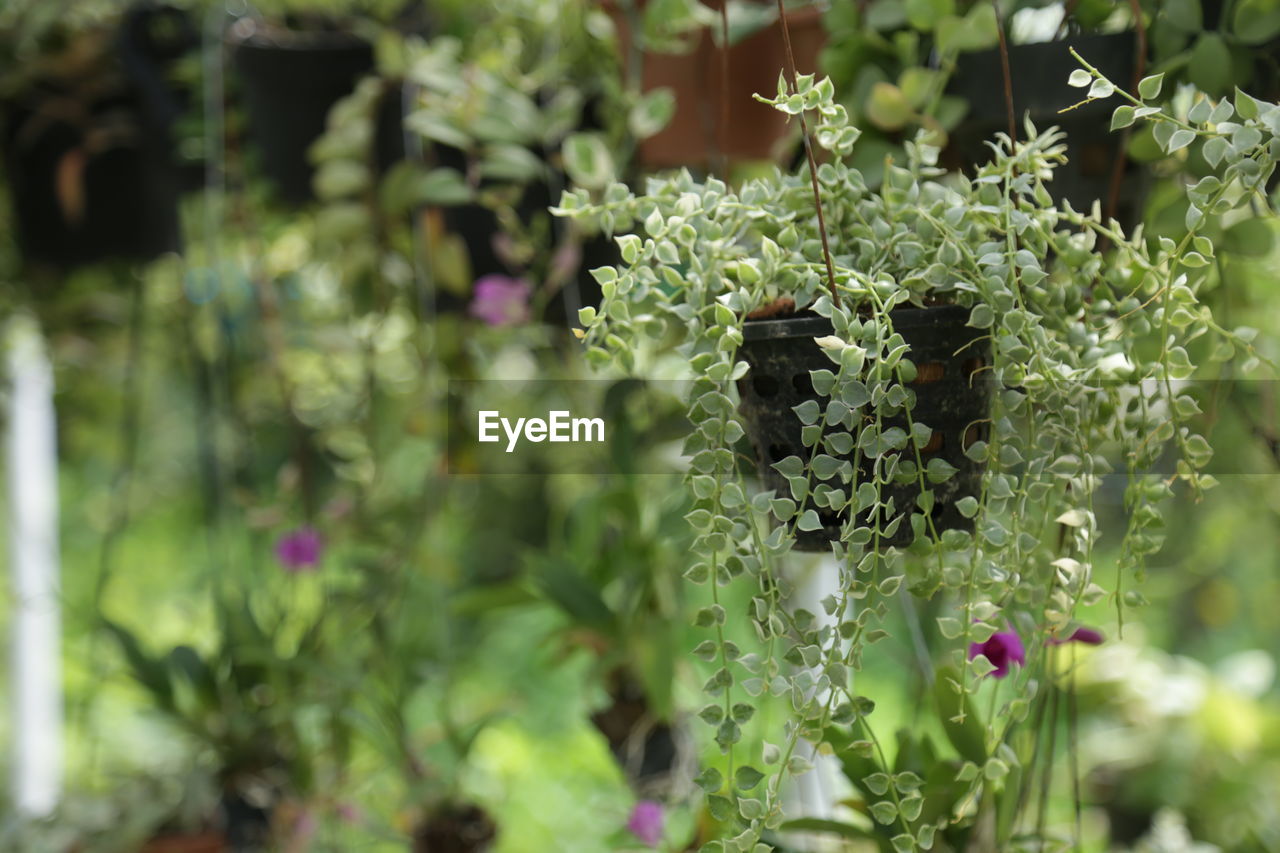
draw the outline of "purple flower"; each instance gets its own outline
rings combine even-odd
[[[664,832],[664,809],[660,803],[650,800],[640,800],[634,807],[627,824],[627,829],[648,847],[655,847],[661,842]]]
[[[311,527],[303,526],[285,535],[276,543],[275,555],[286,571],[293,573],[314,569],[320,560],[323,550],[323,541],[319,533]]]
[[[970,645],[968,657],[971,661],[982,654],[995,668],[991,674],[997,678],[1003,678],[1008,675],[1011,662],[1021,665],[1025,664],[1025,652],[1021,639],[1015,631],[995,632],[985,643],[974,643]]]
[[[529,318],[529,299],[532,288],[528,281],[491,273],[475,281],[469,313],[491,326],[499,327],[525,323]]]
[[[1098,630],[1086,627],[1079,627],[1065,639],[1053,636],[1046,641],[1048,645],[1055,646],[1075,642],[1096,646],[1102,644],[1105,640],[1104,635]]]

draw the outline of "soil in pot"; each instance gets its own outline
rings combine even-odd
[[[497,836],[497,826],[489,815],[477,805],[464,803],[447,803],[437,809],[420,824],[413,834],[413,853],[483,853],[491,849]]]
[[[261,168],[286,203],[303,204],[313,197],[312,183],[313,167],[307,155],[309,147],[323,133],[328,112],[337,101],[351,93],[360,77],[374,70],[374,49],[368,41],[342,29],[304,30],[265,28],[243,18],[229,36],[248,114],[250,138],[259,155]]]
[[[907,357],[917,366],[917,379],[909,386],[916,396],[910,419],[933,428],[932,439],[919,451],[924,464],[940,457],[958,470],[951,479],[933,486],[935,502],[930,516],[939,533],[948,529],[973,530],[973,522],[958,512],[954,504],[966,495],[978,495],[983,468],[965,455],[965,448],[987,437],[991,385],[978,373],[989,361],[989,349],[983,331],[966,326],[970,310],[959,306],[942,305],[923,308],[903,308],[892,311],[893,327],[911,348]],[[740,353],[751,369],[738,384],[741,411],[764,485],[779,495],[790,496],[789,484],[772,466],[790,455],[807,459],[811,452],[801,441],[802,425],[792,408],[813,399],[825,409],[826,399],[813,390],[809,371],[831,368],[831,363],[813,339],[833,333],[830,321],[810,313],[746,321]],[[882,540],[885,544],[908,545],[913,536],[909,515],[921,490],[915,479],[908,483],[887,485],[881,493],[892,499],[898,513],[906,514],[893,535]],[[813,531],[797,531],[797,551],[826,551],[839,536],[844,518],[826,508],[816,508],[823,526]],[[905,416],[885,418],[885,426],[909,427]],[[860,479],[871,476],[865,463],[858,474]]]
[[[776,95],[778,70],[786,66],[781,23],[776,22],[729,47],[727,80],[722,73],[722,56],[710,32],[704,31],[690,54],[641,54],[641,87],[645,91],[668,86],[676,95],[676,111],[666,128],[639,144],[639,159],[648,168],[696,167],[713,169],[722,155],[732,162],[771,160],[786,152],[776,150],[789,133],[788,116],[754,100],[753,94]],[[787,20],[799,74],[817,71],[817,59],[826,37],[820,8],[806,7],[788,12]],[[633,56],[631,28],[624,8],[611,0],[604,2],[618,33],[620,52],[626,62]],[[722,98],[728,101],[728,127],[720,127]]]
[[[661,781],[671,774],[679,761],[679,751],[671,725],[654,716],[639,680],[624,669],[613,671],[608,680],[611,704],[591,716],[592,723],[605,737],[614,756],[635,786],[642,789]]]
[[[1062,113],[1058,112],[1083,100],[1085,91],[1067,85],[1069,74],[1081,66],[1069,52],[1071,46],[1117,85],[1130,87],[1135,66],[1136,38],[1132,32],[1076,36],[1064,41],[1009,46],[1009,60],[1016,129],[1020,139],[1024,135],[1023,116],[1028,115],[1039,130],[1055,125],[1065,131],[1068,163],[1057,169],[1047,188],[1055,200],[1068,200],[1076,210],[1087,210],[1096,199],[1107,209],[1115,162],[1126,161],[1114,216],[1129,230],[1141,219],[1146,190],[1146,172],[1126,159],[1123,134],[1110,132],[1110,115],[1116,104],[1115,99],[1096,101]],[[1004,77],[999,49],[960,54],[947,92],[965,98],[969,105],[968,117],[951,135],[951,145],[942,160],[949,168],[969,168],[989,161],[992,153],[987,143],[996,133],[1008,131],[1008,115],[1003,93]]]

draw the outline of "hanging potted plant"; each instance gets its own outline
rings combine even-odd
[[[610,457],[629,466],[568,506],[555,503],[554,489],[547,497],[554,507],[550,517],[561,521],[549,531],[547,544],[527,555],[528,570],[541,596],[556,606],[568,620],[560,635],[565,652],[588,651],[605,700],[592,711],[591,722],[602,735],[637,795],[662,799],[678,786],[680,768],[690,766],[692,736],[674,700],[680,667],[676,651],[688,629],[678,568],[690,538],[682,516],[687,508],[678,490],[674,494],[663,477],[655,489],[652,478],[634,473],[652,462],[652,452],[682,419],[678,404],[661,405],[644,383],[624,379],[609,386],[600,415],[609,423],[625,420],[629,427],[608,435]]]
[[[843,324],[832,311],[840,300],[839,285],[821,284],[822,265],[788,265],[784,260],[816,243],[818,232],[802,233],[804,205],[814,209],[809,184],[797,176],[771,189],[767,183],[747,184],[740,196],[753,199],[740,222],[717,223],[706,230],[710,238],[750,226],[747,242],[733,246],[733,255],[706,275],[726,290],[700,299],[719,299],[716,321],[740,324],[730,335],[742,360],[731,376],[739,396],[743,430],[755,454],[763,480],[795,511],[797,548],[828,551],[830,541],[841,541],[841,508],[830,506],[829,487],[801,485],[794,462],[815,452],[813,436],[823,423],[849,431],[828,447],[818,465],[831,480],[853,455],[845,439],[870,440],[855,412],[868,404],[871,393],[863,376],[824,414],[842,358],[857,361],[835,342],[840,334],[856,334],[859,348],[870,348],[883,336],[896,375],[905,352],[915,353],[903,381],[913,394],[915,418],[899,404],[878,423],[888,437],[879,454],[866,454],[860,466],[890,450],[908,451],[886,471],[860,471],[869,480],[877,476],[894,506],[879,532],[886,543],[907,544],[920,529],[903,521],[922,499],[930,503],[926,525],[935,536],[948,529],[971,529],[972,523],[955,507],[976,492],[981,467],[965,453],[986,435],[990,386],[980,375],[990,356],[986,333],[970,324],[975,293],[946,275],[936,256],[943,248],[910,240],[896,256],[881,257],[876,233],[869,232],[851,247],[867,259],[846,276],[861,283],[862,306]],[[595,206],[582,190],[565,196],[558,212],[605,218],[605,224],[622,228],[657,198],[653,194]],[[833,229],[850,227],[859,215],[857,207],[871,193],[858,173],[835,166],[826,177],[831,187],[847,177],[849,185],[824,205]],[[722,197],[730,210],[739,210],[737,198],[721,183],[696,184],[683,177],[664,189],[664,196],[688,206],[700,191],[708,206]],[[843,109],[829,106],[817,133],[836,151],[851,149],[858,132],[843,125]],[[916,162],[914,174],[900,169],[894,173],[899,184],[936,172],[925,162]],[[656,297],[674,286],[673,297],[682,293],[669,271],[653,283]],[[681,229],[682,246],[704,239],[693,225]],[[621,239],[625,261],[638,248],[630,236]],[[803,77],[810,102],[819,97],[810,77]],[[589,328],[600,320],[592,307],[582,317]],[[890,290],[875,277],[909,283]],[[831,84],[824,80],[822,93],[831,98]],[[596,271],[607,281],[609,269]]]
[[[322,134],[330,107],[354,90],[358,80],[375,69],[374,43],[362,32],[362,19],[389,20],[403,3],[393,0],[382,3],[353,4],[344,14],[320,11],[284,0],[267,8],[271,14],[239,19],[226,36],[243,91],[251,140],[259,155],[261,168],[285,202],[297,205],[313,199],[312,168],[306,153],[311,144]]]
[[[369,621],[371,664],[378,666],[380,689],[364,691],[356,701],[365,722],[362,734],[395,776],[397,795],[396,823],[414,853],[485,853],[493,848],[501,830],[494,815],[465,787],[471,754],[481,734],[507,714],[510,693],[490,697],[467,681],[469,653],[481,646],[485,628],[474,612],[462,612],[468,595],[483,596],[487,590],[503,597],[503,583],[448,580],[423,571],[402,571],[399,576],[367,576],[363,595],[378,604]],[[460,518],[450,521],[453,532],[465,527],[467,522]],[[443,557],[439,542],[433,542],[432,561]],[[433,611],[433,619],[424,623],[422,612]],[[467,701],[458,698],[465,690]]]
[[[351,701],[333,666],[324,670],[333,683],[316,684],[313,674],[324,652],[323,616],[299,628],[288,615],[278,613],[270,624],[259,619],[247,603],[234,597],[218,597],[219,645],[207,655],[183,644],[159,655],[148,652],[133,631],[106,619],[103,625],[118,643],[130,674],[152,699],[156,710],[174,722],[215,760],[221,801],[212,825],[220,827],[228,849],[240,853],[269,850],[274,842],[290,838],[296,828],[283,819],[289,812],[281,807],[311,793],[320,766],[326,762],[342,765],[348,743],[340,713]],[[288,536],[280,545],[280,558],[290,573],[313,567],[318,557],[318,543],[310,532]],[[296,712],[309,705],[308,714],[320,709],[328,714],[323,728],[329,740],[320,745],[301,727]],[[295,639],[294,647],[285,654],[277,649],[285,635]]]
[[[772,3],[719,0],[604,0],[603,4],[614,24],[625,76],[638,92],[671,91],[675,108],[668,126],[641,142],[638,149],[640,164],[651,169],[687,166],[706,169],[719,167],[722,158],[731,163],[774,160],[780,158],[779,143],[788,135],[785,117],[754,101],[753,94],[772,91],[784,59],[782,32]],[[807,4],[788,13],[796,61],[802,72],[814,72],[825,38],[820,7]]]
[[[178,248],[178,177],[171,158],[169,127],[180,111],[182,102],[169,76],[173,63],[194,44],[194,29],[184,13],[171,7],[142,5],[132,9],[116,21],[66,35],[47,33],[44,42],[58,42],[62,46],[26,57],[23,67],[7,69],[0,106],[1,143],[19,246],[26,261],[65,270],[111,258],[147,260]]]
[[[381,275],[377,258],[409,256],[428,267],[434,291],[427,295],[436,311],[467,313],[494,326],[544,319],[557,324],[571,323],[580,308],[599,299],[598,286],[585,267],[616,260],[616,246],[567,223],[557,222],[547,212],[554,191],[571,179],[601,186],[615,172],[603,131],[583,131],[584,95],[573,85],[563,86],[544,104],[539,83],[555,74],[538,63],[528,68],[523,57],[509,47],[513,30],[507,29],[488,47],[471,46],[474,56],[464,56],[462,43],[450,38],[405,43],[404,83],[409,94],[405,127],[414,138],[409,157],[395,162],[382,174],[380,157],[373,157],[383,135],[377,128],[378,101],[392,77],[370,77],[334,113],[328,130],[310,152],[317,166],[315,189],[325,204],[318,217],[326,239],[356,243],[363,274]],[[651,133],[662,121],[658,102],[642,101],[634,109],[639,125]],[[412,219],[418,233],[407,239],[400,233],[402,222]],[[616,127],[608,136],[626,132]]]
[[[1053,648],[1081,637],[1074,607],[1110,596],[1119,612],[1141,600],[1129,583],[1160,542],[1158,501],[1179,481],[1206,488],[1209,445],[1193,428],[1196,402],[1175,380],[1192,370],[1187,342],[1209,332],[1246,348],[1248,335],[1223,331],[1196,295],[1213,246],[1195,235],[1149,247],[1096,218],[1054,205],[1047,188],[1065,153],[1058,132],[996,137],[996,156],[972,177],[938,182],[937,148],[909,143],[907,163],[888,166],[878,190],[845,164],[857,138],[829,83],[791,72],[771,105],[813,128],[813,143],[830,161],[796,174],[749,181],[738,190],[683,174],[649,182],[643,194],[566,192],[556,212],[595,221],[618,234],[624,263],[596,270],[605,298],[582,315],[589,362],[630,371],[644,368],[644,354],[673,340],[690,367],[688,458],[696,538],[687,578],[706,589],[698,620],[711,634],[694,652],[710,664],[704,713],[725,756],[698,778],[722,848],[748,851],[786,825],[780,792],[784,779],[812,768],[801,746],[848,748],[871,763],[854,777],[871,825],[885,828],[884,850],[930,849],[944,832],[965,834],[982,849],[1005,849],[1014,832],[1042,838],[1021,819],[1041,761],[1034,738],[1012,737],[1056,681]],[[920,752],[926,774],[884,763],[874,703],[857,677],[868,644],[887,638],[889,605],[898,597],[909,615],[915,599],[936,599],[936,618],[927,626],[940,659],[915,646],[922,681],[937,688],[920,703],[949,741],[944,750]],[[807,314],[809,325],[786,334],[823,368],[806,370],[814,395],[794,407],[800,452],[762,461],[777,473],[753,491],[738,450],[755,428],[736,391],[772,361],[747,355],[761,314]],[[827,532],[840,581],[817,614],[787,607],[785,559],[803,533]],[[1130,474],[1118,575],[1109,590],[1093,564],[1098,528],[1090,497],[1113,464]],[[1219,211],[1274,167],[1256,168],[1267,143],[1255,104],[1233,157],[1233,180],[1198,188],[1197,209]],[[987,399],[963,399],[969,424],[957,432],[924,408],[938,363],[943,377],[988,382]],[[744,755],[739,745],[759,695],[789,698],[786,725],[766,731],[763,755]],[[924,452],[939,432],[982,468],[979,475]],[[745,618],[762,641],[751,653],[726,640],[724,625]],[[931,308],[962,316],[964,324],[938,322],[931,332],[910,329]],[[1169,445],[1179,460],[1172,479],[1146,473]],[[823,822],[821,830],[878,840],[864,825]],[[970,373],[950,360],[984,344],[990,348]],[[739,584],[752,596],[746,612],[725,606]],[[1170,146],[1185,146],[1194,133],[1169,123]],[[958,346],[943,358],[926,346],[949,338]],[[968,475],[977,488],[946,488],[951,479]],[[1116,85],[1098,83],[1091,97],[1113,95]],[[1113,121],[1132,121],[1137,108],[1125,105]],[[807,378],[788,366],[778,383]]]

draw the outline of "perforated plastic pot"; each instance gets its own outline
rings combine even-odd
[[[958,470],[948,481],[933,485],[932,522],[939,533],[949,529],[972,530],[973,522],[960,514],[954,504],[966,495],[977,496],[983,467],[966,457],[964,449],[987,436],[991,386],[978,371],[989,362],[989,348],[982,331],[966,325],[970,309],[950,305],[897,310],[892,313],[893,327],[911,348],[907,356],[917,367],[918,377],[909,387],[916,399],[911,409],[912,421],[930,426],[934,435],[920,451],[922,462],[941,457]],[[782,496],[791,495],[787,480],[771,466],[791,455],[807,460],[812,452],[801,441],[802,424],[792,408],[812,399],[825,409],[827,399],[814,392],[809,372],[833,366],[813,339],[834,332],[830,321],[809,313],[785,318],[747,321],[740,353],[751,369],[739,382],[740,408],[764,484]],[[883,491],[900,513],[907,513],[893,536],[881,541],[885,544],[906,545],[913,539],[909,516],[921,491],[917,479],[909,483],[889,485]],[[823,526],[815,531],[797,532],[797,550],[824,551],[839,538],[844,518],[828,509],[804,505],[817,510]],[[885,419],[884,426],[909,427],[904,414]],[[858,473],[860,480],[870,476],[870,465],[863,463]]]

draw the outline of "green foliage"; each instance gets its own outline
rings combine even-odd
[[[1168,488],[1148,472],[1166,445],[1177,450],[1177,478],[1203,490],[1214,482],[1200,471],[1210,455],[1207,442],[1192,430],[1175,380],[1191,375],[1187,344],[1206,333],[1243,341],[1217,326],[1197,295],[1206,247],[1191,234],[1180,243],[1125,237],[1113,223],[1051,203],[1045,187],[1062,155],[1058,134],[1026,128],[1027,142],[997,138],[995,159],[973,178],[940,179],[935,149],[917,140],[905,167],[889,166],[878,191],[845,162],[858,138],[827,82],[801,76],[794,92],[781,85],[772,105],[789,114],[812,110],[815,142],[830,155],[817,174],[836,275],[828,282],[809,175],[777,175],[732,189],[717,180],[696,181],[687,173],[649,180],[643,195],[615,185],[599,201],[583,190],[566,192],[556,211],[618,233],[624,264],[598,272],[605,300],[585,321],[588,361],[638,370],[646,341],[675,339],[693,374],[687,399],[692,427],[685,444],[695,508],[688,517],[697,534],[690,578],[708,587],[715,616],[698,622],[713,631],[721,667],[705,688],[724,708],[764,690],[792,699],[781,762],[758,801],[728,783],[722,791],[739,815],[733,849],[747,849],[781,821],[777,790],[800,738],[820,742],[834,719],[855,719],[872,741],[872,703],[852,691],[865,647],[884,634],[878,628],[905,572],[925,572],[946,602],[937,626],[949,649],[939,675],[938,710],[954,750],[981,772],[967,772],[961,802],[1016,810],[1019,798],[986,799],[983,791],[1001,791],[1025,759],[1004,742],[1009,703],[983,723],[968,704],[993,664],[967,650],[1007,623],[1028,645],[1028,665],[1012,673],[1016,691],[1033,689],[1051,663],[1048,639],[1069,631],[1076,604],[1108,595],[1122,609],[1128,582],[1161,542],[1159,499]],[[910,351],[894,328],[894,307],[940,302],[969,306],[972,325],[990,330],[994,393],[990,436],[966,451],[986,466],[981,496],[967,507],[977,532],[935,530],[930,516],[896,509],[884,491],[892,482],[917,482],[927,503],[951,472],[898,452],[907,438],[884,423],[893,414],[912,416]],[[732,446],[744,429],[733,400],[735,382],[748,368],[737,359],[747,316],[783,297],[832,321],[835,334],[816,340],[833,365],[815,384],[822,398],[845,403],[819,427],[820,404],[797,407],[811,455],[784,459],[774,467],[789,480],[791,495],[750,494]],[[831,622],[822,628],[779,605],[788,585],[779,568],[798,531],[814,528],[821,509],[840,515],[840,539],[832,544],[843,592],[825,603]],[[1098,531],[1092,500],[1103,475],[1117,466],[1129,471],[1130,523],[1122,538],[1121,572],[1107,590],[1092,569]],[[1200,206],[1218,215],[1230,188],[1256,191],[1274,165],[1260,131],[1248,124],[1220,183],[1192,191]],[[933,813],[927,793],[921,805],[902,797],[873,804],[872,817],[893,832],[893,849],[916,849],[944,825],[920,818]],[[771,651],[767,659],[736,660],[724,647],[724,619],[747,618]],[[725,615],[719,605],[724,590],[742,582],[755,589],[750,613]],[[720,725],[718,740],[734,781],[736,735]],[[901,525],[911,525],[915,542],[906,550],[884,544]],[[1090,98],[1109,97],[1115,87],[1089,71]],[[952,818],[968,822],[974,813],[958,806]],[[1017,822],[1007,814],[999,822],[1008,832]]]
[[[1170,76],[1170,82],[1189,83],[1210,97],[1226,96],[1237,86],[1275,94],[1276,70],[1264,47],[1280,30],[1280,5],[1271,0],[1246,0],[1231,4],[1214,4],[1197,0],[1174,0],[1165,3],[1143,2],[1152,53],[1153,69]]]
[[[279,798],[284,790],[307,793],[314,780],[320,755],[341,762],[345,757],[344,741],[351,735],[340,719],[351,696],[340,689],[315,689],[322,683],[314,677],[332,654],[319,620],[290,632],[284,614],[276,614],[271,625],[264,626],[246,602],[234,596],[217,601],[219,631],[215,648],[205,655],[188,645],[177,645],[161,655],[147,652],[131,630],[105,619],[103,628],[115,639],[135,680],[148,692],[155,707],[215,756],[219,781],[227,791],[242,791],[257,787]],[[328,710],[325,728],[333,739],[323,744],[304,742],[300,710],[317,703]],[[287,652],[281,648],[282,640],[292,634],[296,642]]]

